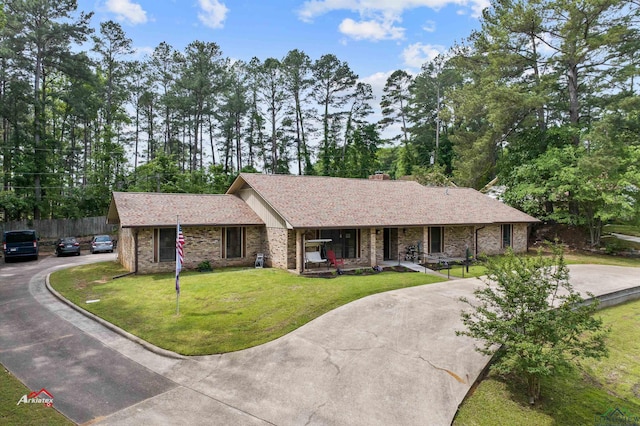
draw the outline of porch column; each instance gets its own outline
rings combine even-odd
[[[377,265],[377,241],[376,228],[371,228],[370,231],[370,266],[373,267]]]
[[[304,272],[304,255],[303,251],[304,247],[304,240],[303,242],[304,235],[303,231],[297,228],[296,233],[296,272],[300,273]]]
[[[424,225],[423,230],[423,245],[422,249],[423,255],[424,255],[428,254],[429,250],[429,227]],[[425,259],[427,258],[423,259],[421,260],[427,260]]]

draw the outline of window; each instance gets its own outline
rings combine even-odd
[[[171,262],[176,260],[175,256],[176,254],[176,228],[160,228],[154,230],[154,262]]]
[[[442,253],[443,251],[443,227],[429,227],[429,253]]]
[[[502,248],[506,248],[511,246],[512,244],[512,233],[513,229],[511,224],[505,224],[503,225],[502,226]]]
[[[223,237],[223,246],[224,250],[223,257],[228,259],[235,258],[241,258],[245,256],[246,245],[245,232],[245,228],[241,227],[230,227],[224,228]]]
[[[320,231],[320,238],[325,239],[331,239],[332,241],[327,244],[327,248],[334,250],[335,254],[337,258],[359,258],[360,246],[360,233],[358,229],[324,229]]]

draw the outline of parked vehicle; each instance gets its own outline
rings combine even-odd
[[[90,246],[90,252],[93,253],[104,252],[108,252],[112,253],[114,248],[113,246],[113,242],[108,235],[98,235],[93,237]]]
[[[79,256],[81,252],[80,244],[75,237],[64,237],[57,240],[55,246],[55,256],[74,255]]]
[[[11,259],[18,258],[30,258],[34,260],[38,260],[39,250],[39,239],[35,230],[18,230],[14,231],[7,231],[3,232],[2,242],[4,261],[8,263]]]

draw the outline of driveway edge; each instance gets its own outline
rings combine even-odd
[[[67,299],[50,286],[50,274],[46,275],[45,282],[46,287],[51,294],[66,305],[87,317],[99,323],[105,327],[118,334],[142,346],[146,349],[158,355],[174,359],[182,360],[191,359],[189,357],[167,350],[158,347],[122,329],[73,303]]]

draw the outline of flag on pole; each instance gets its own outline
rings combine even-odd
[[[184,259],[184,252],[183,248],[185,244],[185,240],[181,228],[180,224],[178,219],[177,225],[176,250],[176,292],[178,296],[180,293],[179,275],[181,270]]]

